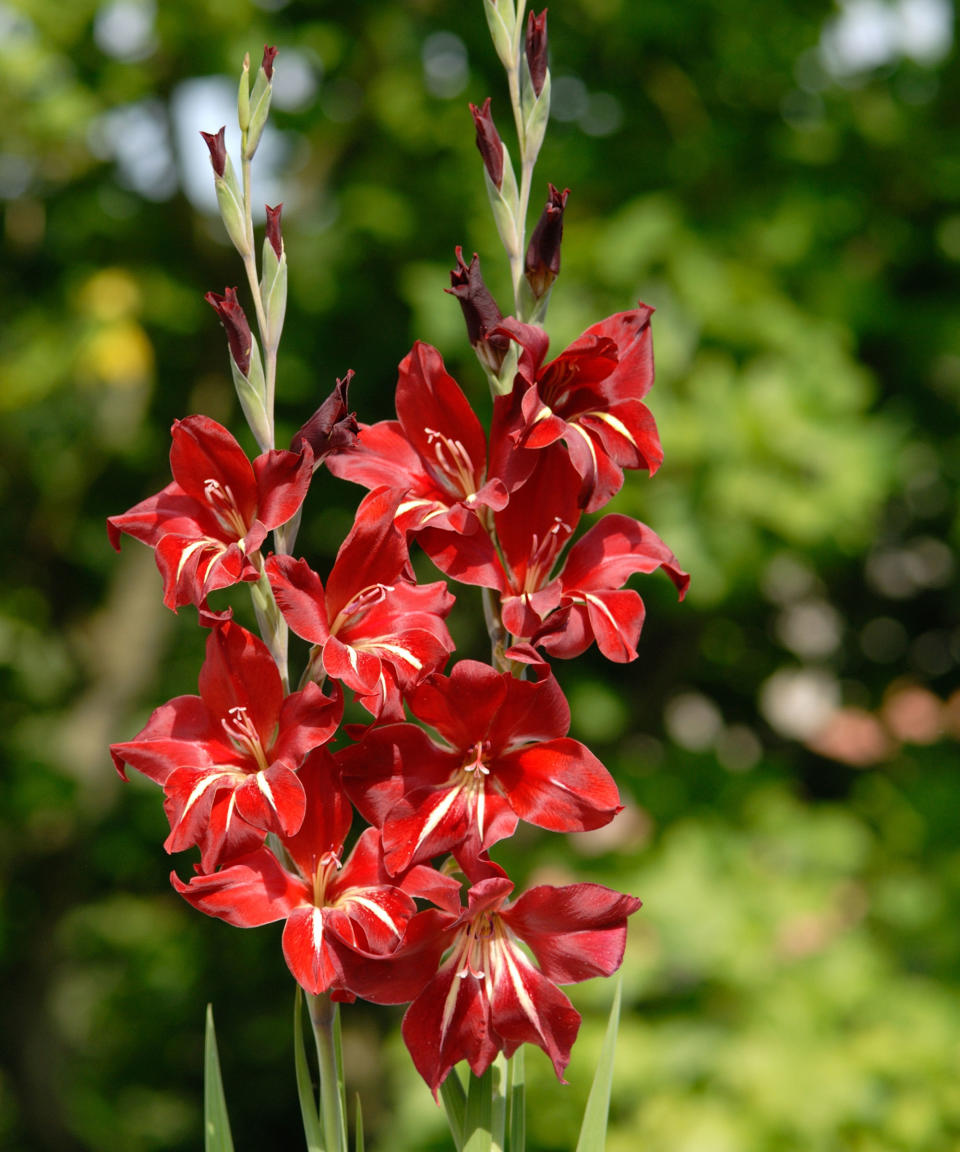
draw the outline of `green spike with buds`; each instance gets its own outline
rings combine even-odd
[[[249,99],[250,106],[248,126],[244,136],[244,159],[252,159],[260,140],[268,117],[272,94],[273,62],[277,52],[276,48],[265,46],[263,60],[257,74]]]

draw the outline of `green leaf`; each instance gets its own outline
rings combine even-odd
[[[346,1082],[343,1063],[342,1026],[342,1021],[339,1004],[333,1003],[333,1036],[336,1077],[340,1100],[340,1130],[341,1146],[344,1152],[348,1151]]]
[[[212,1009],[212,1005],[208,1004],[206,1016],[204,1073],[204,1114],[205,1152],[233,1152],[234,1148],[230,1129],[229,1120],[222,1084]]]
[[[461,1080],[456,1070],[452,1069],[440,1087],[440,1096],[445,1111],[448,1124],[455,1146],[456,1152],[463,1152],[464,1128],[466,1110],[466,1097]]]
[[[356,1099],[355,1140],[355,1152],[364,1152],[364,1140],[363,1123],[361,1099],[358,1092]]]
[[[594,1152],[605,1147],[613,1068],[621,1000],[621,983],[618,978],[613,1003],[599,1061],[586,1105],[576,1152]]]
[[[525,1069],[524,1048],[522,1044],[508,1062],[507,1103],[507,1152],[525,1152]]]
[[[294,1049],[297,1089],[304,1131],[308,1152],[326,1152],[317,1106],[310,1075],[304,1040],[302,992],[298,984],[296,991],[294,1021]]]
[[[491,1065],[481,1076],[470,1076],[468,1084],[464,1129],[465,1140],[462,1152],[493,1152],[494,1146],[492,1130],[493,1097],[493,1069]]]
[[[505,1140],[507,1116],[507,1102],[508,1062],[501,1051],[491,1066],[492,1077],[491,1092],[491,1121],[492,1147],[501,1151],[505,1148]]]

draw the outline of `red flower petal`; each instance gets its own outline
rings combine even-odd
[[[497,782],[504,791],[512,808],[523,819],[537,826],[559,832],[572,832],[598,828],[608,823],[621,808],[618,789],[608,771],[586,747],[573,739],[562,738],[529,746],[498,759],[492,767]]]
[[[371,490],[382,487],[420,493],[431,483],[416,452],[411,445],[398,421],[383,421],[373,425],[361,425],[356,443],[327,458],[327,467],[334,475],[363,485]]]
[[[268,748],[273,740],[275,728],[283,699],[283,689],[277,667],[266,646],[260,639],[233,622],[224,622],[211,629],[206,645],[206,657],[199,676],[200,696],[214,717],[229,722],[231,709],[243,709],[259,736],[262,747]]]
[[[324,644],[329,636],[329,629],[324,588],[319,577],[304,560],[285,555],[268,557],[265,566],[275,599],[289,626],[297,635],[316,644]]]
[[[448,961],[411,1004],[403,1018],[402,1035],[417,1069],[435,1095],[452,1067],[461,1060],[467,1060],[474,1074],[480,1075],[491,1065],[499,1050],[499,1046],[491,1034],[489,1004],[484,993],[483,982],[469,972],[462,978],[454,965]]]
[[[232,500],[245,524],[251,525],[257,513],[257,487],[251,463],[231,433],[221,425],[206,416],[194,415],[173,424],[170,458],[171,470],[174,479],[186,493],[201,503],[209,503],[210,483],[214,483]]]
[[[289,521],[301,506],[308,490],[313,472],[313,453],[307,445],[305,452],[273,451],[262,454],[253,461],[258,497],[257,518],[269,531]]]
[[[514,932],[530,946],[544,974],[551,980],[561,984],[578,982],[595,976],[612,974],[622,962],[626,933],[626,918],[642,906],[639,899],[619,893],[598,884],[582,883],[563,887],[541,886],[530,889],[500,914]]]
[[[650,528],[632,518],[618,514],[608,514],[600,519],[570,550],[561,576],[565,592],[575,590],[602,590],[618,588],[634,573],[651,573],[662,566],[683,596],[689,582],[689,576],[681,569],[674,554]]]
[[[456,749],[465,750],[488,737],[488,731],[507,695],[511,677],[497,672],[486,664],[471,660],[461,660],[454,667],[449,678],[436,674],[423,683],[411,696],[410,705],[416,716],[435,729]]]
[[[491,1014],[493,1026],[502,1042],[499,1046],[509,1058],[522,1043],[535,1043],[549,1056],[558,1078],[564,1083],[563,1074],[569,1062],[571,1049],[579,1030],[581,1018],[568,999],[551,981],[535,969],[518,948],[504,946],[501,950],[502,970],[495,982]]]
[[[236,801],[239,814],[254,827],[283,836],[292,836],[301,828],[306,807],[306,800],[303,787],[295,772],[282,763],[274,763],[267,770],[250,774],[236,789]]]
[[[286,697],[280,711],[276,740],[270,752],[270,760],[282,760],[295,770],[299,768],[304,756],[312,749],[324,744],[334,736],[342,714],[342,698],[336,689],[333,697],[326,696],[317,684],[310,682],[301,690]]]
[[[213,764],[214,760],[207,746],[213,740],[219,748],[224,734],[198,696],[182,696],[173,699],[155,709],[145,726],[132,741],[112,745],[110,751],[119,772],[124,778],[123,764],[128,765],[159,784],[164,784],[170,773],[180,766],[190,763],[197,766]]]
[[[288,918],[284,928],[282,940],[283,953],[290,971],[299,984],[310,993],[318,995],[333,987],[342,984],[343,969],[338,952],[328,947],[325,928],[326,911],[309,903],[305,903],[294,909]]]
[[[313,876],[324,858],[339,857],[352,820],[352,811],[341,784],[339,768],[332,754],[325,747],[317,747],[306,756],[298,774],[306,796],[306,812],[299,832],[285,840],[284,845],[304,876]]]
[[[354,524],[340,549],[326,584],[326,596],[331,629],[336,632],[338,628],[337,618],[340,613],[349,614],[360,595],[369,589],[391,585],[407,572],[409,561],[405,539],[392,523],[399,499],[398,493],[387,489],[376,489],[365,496],[358,509]]]
[[[172,872],[170,878],[175,889],[190,903],[201,911],[239,927],[256,927],[284,918],[307,894],[305,885],[285,871],[270,851],[264,848],[252,853],[211,875],[196,875],[186,885]]]

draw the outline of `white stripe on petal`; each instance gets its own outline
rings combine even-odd
[[[178,823],[182,822],[191,808],[211,787],[223,779],[232,776],[232,772],[208,773],[197,783],[187,800],[180,817]]]
[[[503,944],[500,950],[510,982],[513,987],[521,1007],[540,1035],[544,1035],[537,1010],[523,982],[522,976],[516,964],[516,959],[509,944]]]
[[[586,430],[576,423],[570,423],[567,428],[580,434],[587,446],[591,456],[594,474],[596,475],[598,470],[596,450],[592,439]]]
[[[397,518],[404,514],[417,508],[429,506],[434,502],[426,500],[420,499],[403,502],[398,506],[395,518]]]
[[[414,847],[414,854],[447,814],[461,791],[461,787],[457,786],[449,791],[447,795],[430,813],[422,828]]]
[[[178,582],[185,566],[193,554],[199,550],[208,547],[211,543],[210,539],[204,538],[188,545],[182,552],[177,568],[175,578],[175,583]]]
[[[372,645],[376,650],[386,652],[391,654],[411,665],[415,670],[420,671],[423,667],[422,662],[409,651],[397,645],[389,643],[377,641]]]
[[[595,595],[583,591],[584,600],[592,604],[602,613],[607,617],[615,631],[619,634],[621,630],[618,621],[609,608],[604,602]]]
[[[350,895],[349,902],[359,905],[369,911],[379,920],[392,932],[397,936],[401,936],[401,930],[393,919],[381,906],[371,899],[357,895]]]
[[[314,952],[318,955],[321,954],[323,946],[323,914],[321,909],[314,907],[312,911],[312,940]]]
[[[452,981],[444,1005],[440,1028],[440,1047],[442,1045],[454,1014],[462,982],[457,978],[461,973],[456,972]]]
[[[607,424],[616,432],[623,437],[636,448],[637,446],[636,441],[624,424],[619,419],[608,412],[598,411],[591,411],[585,414],[596,418]]]
[[[270,785],[266,780],[263,772],[258,772],[256,775],[257,786],[270,806],[276,812],[277,810],[276,801]]]

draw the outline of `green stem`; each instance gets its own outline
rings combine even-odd
[[[320,1079],[321,1118],[324,1131],[326,1152],[347,1152],[346,1125],[340,1085],[342,1060],[337,1040],[338,1007],[327,994],[316,995],[308,994],[307,999],[316,1048]]]
[[[272,655],[279,671],[285,694],[290,691],[288,649],[289,631],[285,620],[276,603],[262,560],[259,556],[255,559],[259,566],[259,579],[249,587],[261,637]]]
[[[265,384],[265,406],[271,447],[275,447],[274,411],[276,380],[276,348],[268,346],[266,342],[267,329],[265,312],[261,295],[255,251],[255,242],[251,198],[251,160],[246,154],[247,135],[245,131],[242,135],[241,160],[244,221],[247,242],[243,262],[253,300],[264,364]]]
[[[525,1114],[525,1076],[524,1047],[521,1045],[508,1062],[507,1097],[508,1120],[507,1120],[508,1152],[525,1152],[526,1119]]]
[[[482,588],[482,598],[485,621],[491,644],[491,664],[500,671],[506,671],[512,663],[505,659],[503,655],[510,642],[510,637],[503,625],[498,607],[494,599],[495,595],[494,591],[488,588]]]
[[[528,156],[528,151],[521,104],[520,85],[521,50],[518,36],[514,64],[508,71],[508,82],[518,141],[520,164],[521,169],[517,213],[514,222],[517,245],[514,251],[508,252],[514,296],[514,313],[521,320],[522,300],[521,294],[526,248],[526,226],[535,157]]]

